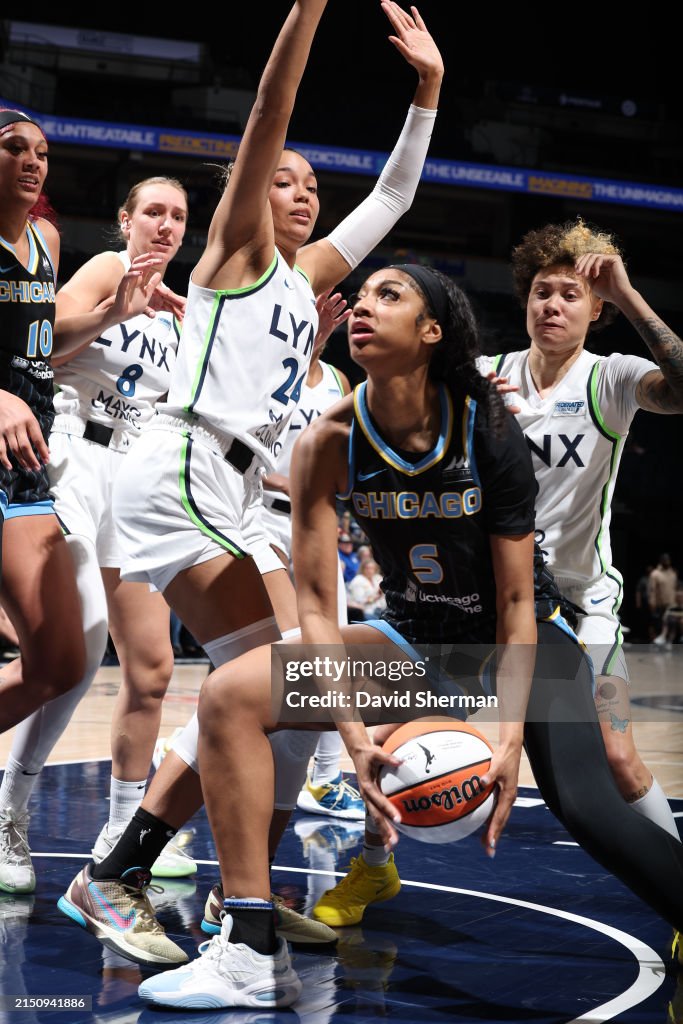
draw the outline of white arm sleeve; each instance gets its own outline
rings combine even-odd
[[[404,212],[411,206],[420,178],[427,152],[437,111],[411,105],[401,134],[371,194],[329,234],[328,239],[353,270],[386,235]]]

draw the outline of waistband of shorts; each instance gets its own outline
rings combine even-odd
[[[227,461],[241,475],[246,476],[262,468],[263,464],[257,454],[239,439],[218,430],[196,415],[188,413],[187,417],[162,413],[155,416],[146,426],[147,430],[169,430],[180,433],[187,433],[195,440],[200,441]]]
[[[277,496],[271,493],[264,491],[263,496],[263,505],[267,508],[285,515],[291,515],[291,502],[288,498]]]
[[[585,590],[592,587],[601,582],[605,582],[605,574],[589,580],[559,575],[553,572],[553,576],[556,583],[561,592],[564,593],[569,590]]]
[[[81,438],[114,451],[127,452],[135,440],[139,435],[139,431],[131,429],[130,425],[118,424],[110,426],[69,413],[59,413],[55,418],[52,429],[52,433],[62,433]]]

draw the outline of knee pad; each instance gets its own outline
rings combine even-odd
[[[260,646],[277,642],[281,636],[274,617],[270,616],[248,625],[241,629],[206,642],[202,644],[213,665],[218,667],[236,658],[250,650]]]
[[[235,659],[250,650],[263,645],[273,643],[280,639],[280,634],[274,617],[270,616],[224,636],[205,642],[203,646],[213,665],[217,667]],[[198,741],[199,729],[196,711],[186,726],[171,745],[171,749],[191,768],[198,773]]]

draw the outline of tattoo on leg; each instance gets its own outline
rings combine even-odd
[[[626,803],[632,803],[646,795],[650,788],[650,784],[642,787],[640,789],[632,793],[625,796]]]

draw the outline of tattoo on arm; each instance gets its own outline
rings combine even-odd
[[[632,323],[649,348],[661,371],[661,377],[653,372],[644,376],[637,386],[636,399],[641,407],[650,411],[664,413],[683,413],[683,341],[665,324],[657,316],[639,319],[634,319]]]

